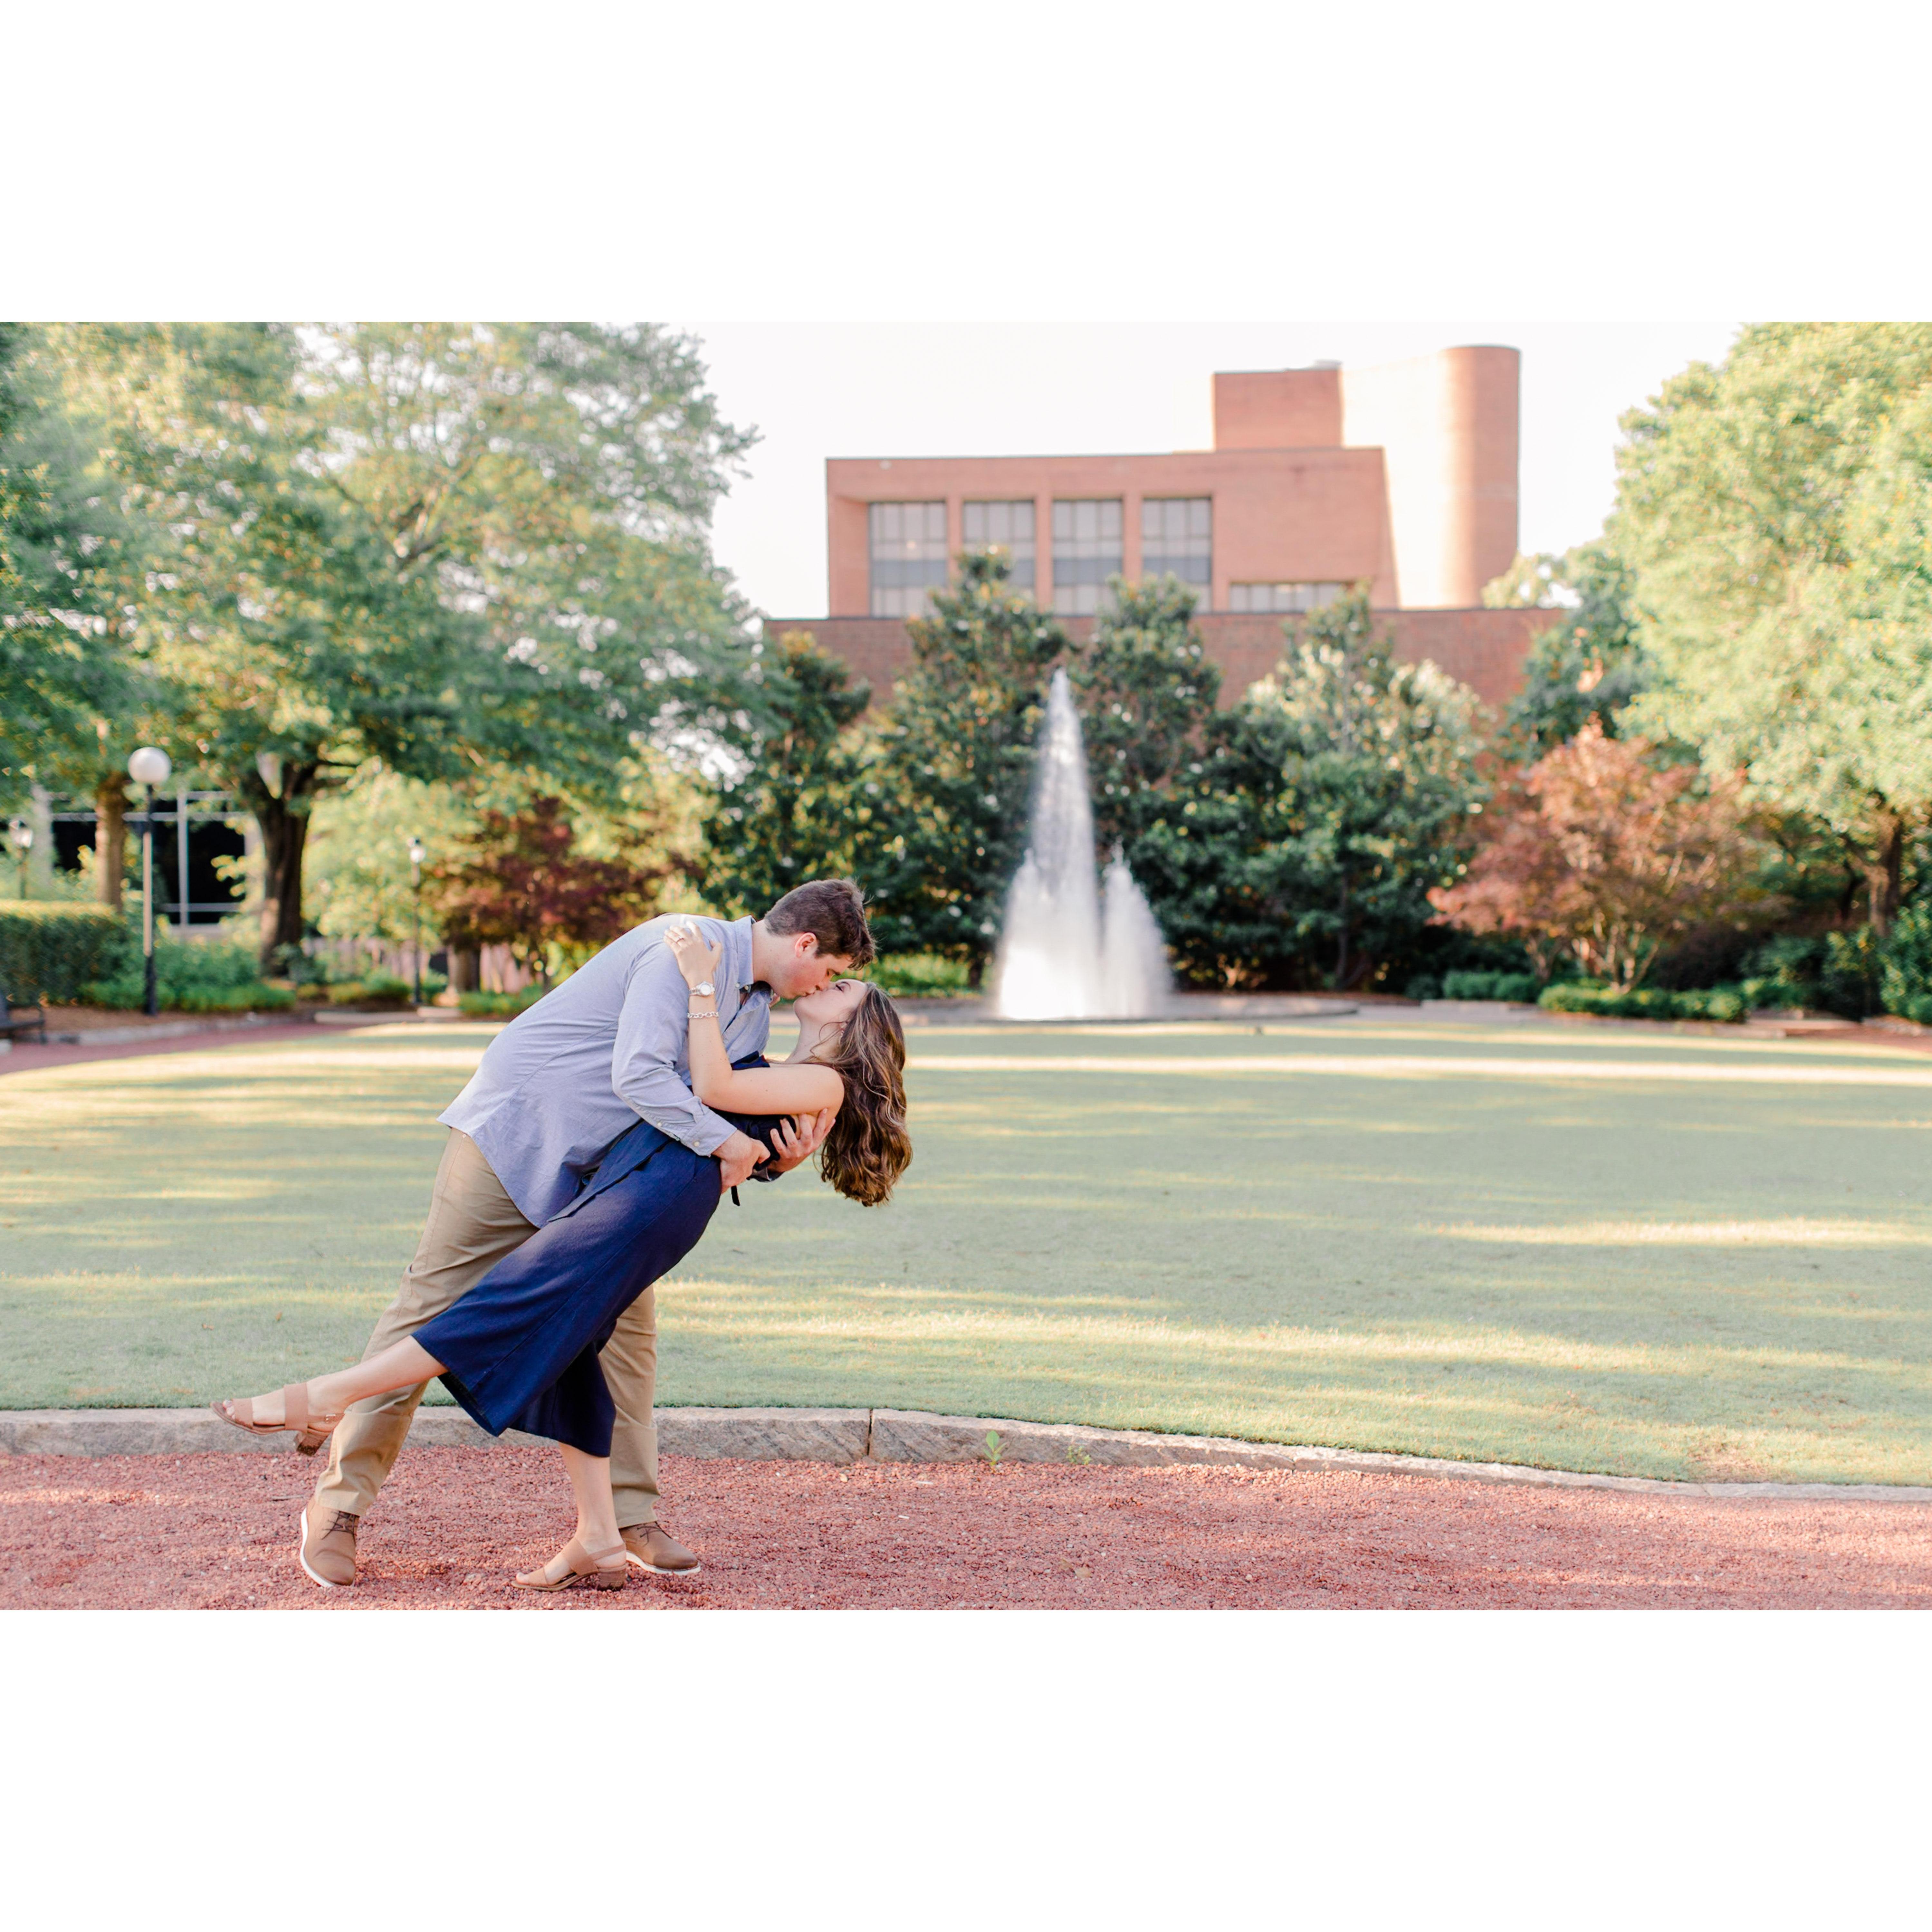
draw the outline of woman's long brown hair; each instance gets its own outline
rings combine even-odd
[[[876,985],[870,985],[835,1041],[824,1043],[812,1058],[838,1072],[844,1086],[844,1097],[820,1152],[821,1176],[839,1192],[867,1206],[884,1202],[913,1156],[906,1126],[903,1074],[905,1053],[902,1024],[891,1000]]]

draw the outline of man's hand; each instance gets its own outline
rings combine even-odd
[[[758,1141],[736,1130],[715,1152],[721,1167],[721,1193],[744,1183],[766,1150]]]
[[[780,1120],[773,1132],[775,1155],[767,1172],[782,1174],[799,1166],[823,1144],[836,1113],[835,1109],[826,1109],[818,1113]]]

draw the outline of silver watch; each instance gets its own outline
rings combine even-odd
[[[707,980],[693,985],[690,989],[693,994],[700,996],[715,997],[716,989],[713,982]]]

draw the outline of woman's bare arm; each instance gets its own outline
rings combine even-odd
[[[715,1018],[692,1021],[694,1090],[708,1106],[746,1114],[810,1114],[838,1108],[844,1098],[843,1080],[833,1069],[810,1062],[787,1064],[766,1068],[734,1069],[725,1059],[721,1034]],[[723,1072],[698,1070],[700,1035],[708,1035]]]
[[[718,1022],[717,998],[693,993],[690,1007],[694,1016],[689,1022],[689,1053],[693,1090],[700,1100],[714,1108],[755,1114],[808,1114],[838,1108],[844,1096],[842,1079],[830,1068],[807,1063],[760,1069],[734,1069],[730,1062]],[[665,940],[690,987],[715,978],[722,959],[722,944],[706,943],[696,930],[673,928]]]

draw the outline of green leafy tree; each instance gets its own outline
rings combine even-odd
[[[1580,546],[1561,556],[1519,557],[1510,571],[1484,589],[1486,606],[1559,608],[1564,614],[1538,634],[1527,657],[1522,686],[1510,703],[1504,720],[1504,746],[1518,758],[1532,760],[1575,737],[1593,717],[1607,735],[1616,736],[1619,716],[1647,682],[1648,668],[1636,634],[1631,573],[1605,544]]]
[[[760,709],[755,720],[748,711],[739,748],[746,764],[742,776],[720,781],[704,824],[706,887],[712,902],[739,914],[760,915],[790,888],[812,877],[851,874],[855,842],[863,836],[880,786],[862,771],[862,751],[854,730],[870,702],[870,686],[854,682],[843,662],[820,650],[811,634],[798,631],[781,637],[776,652],[764,652],[750,676]]]
[[[124,508],[100,456],[98,434],[80,395],[70,392],[56,338],[48,330],[0,323],[0,792],[14,802],[34,785],[93,794],[100,815],[96,866],[100,896],[118,904],[122,874],[124,759],[142,736],[151,736],[158,697],[139,652],[134,596],[145,578],[151,532]]]
[[[996,944],[1007,890],[1024,856],[1026,813],[1048,676],[1071,648],[1062,626],[1011,586],[1008,562],[996,551],[964,556],[956,582],[934,596],[930,614],[908,624],[915,658],[884,718],[869,781],[881,785],[878,805],[857,844],[856,874],[866,891],[882,952],[931,952],[964,962],[976,986]]]
[[[446,862],[474,835],[478,824],[478,803],[448,786],[409,779],[373,760],[360,769],[346,784],[317,798],[305,847],[305,900],[315,930],[328,937],[406,940],[416,932],[416,894],[408,849],[412,838],[422,841],[430,868]],[[430,894],[424,887],[423,920],[425,935],[430,931]]]
[[[1195,592],[1169,575],[1132,586],[1118,577],[1111,581],[1111,602],[1097,619],[1092,641],[1070,678],[1079,704],[1091,780],[1096,836],[1103,848],[1121,844],[1132,866],[1136,841],[1166,808],[1176,779],[1200,759],[1207,727],[1215,714],[1222,674],[1208,656],[1193,622]]]
[[[1759,799],[1828,825],[1863,877],[1870,924],[1882,935],[1900,903],[1908,844],[1932,805],[1932,635],[1925,596],[1928,464],[1932,458],[1932,324],[1808,324],[1746,328],[1721,364],[1694,364],[1625,418],[1617,503],[1607,536],[1634,572],[1640,638],[1654,668],[1652,685],[1630,707],[1630,728],[1694,744],[1713,776],[1742,772]]]
[[[1396,664],[1361,592],[1287,627],[1292,643],[1281,668],[1208,726],[1202,758],[1188,760],[1167,802],[1135,847],[1136,871],[1184,967],[1194,977],[1228,985],[1323,984],[1340,989],[1365,986],[1400,964],[1433,916],[1427,894],[1457,876],[1485,791],[1476,767],[1480,747],[1474,696],[1432,664]]]
[[[187,756],[243,797],[261,827],[265,870],[262,956],[300,939],[304,844],[314,800],[372,758],[416,779],[466,784],[505,769],[554,786],[606,787],[664,722],[680,679],[741,653],[742,610],[706,552],[708,514],[747,438],[719,421],[691,344],[650,328],[436,324],[184,328],[118,349],[130,371],[118,387],[116,460],[143,504],[174,532],[176,548],[148,609],[154,660],[175,694],[177,739]]]

